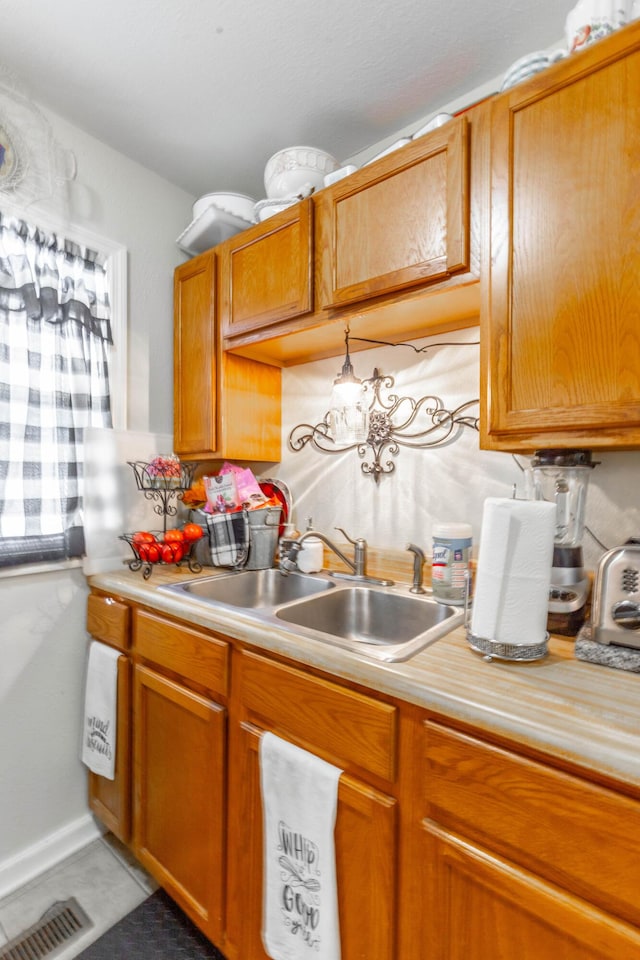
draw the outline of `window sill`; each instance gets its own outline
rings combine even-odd
[[[46,563],[24,564],[11,567],[0,567],[0,580],[21,576],[48,573],[59,572],[63,570],[82,568],[83,562],[81,558],[73,558],[75,559],[62,560]]]

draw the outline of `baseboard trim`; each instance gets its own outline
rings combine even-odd
[[[87,814],[60,829],[46,836],[35,844],[24,849],[12,857],[0,863],[0,899],[5,897],[103,835],[104,830],[91,814]]]

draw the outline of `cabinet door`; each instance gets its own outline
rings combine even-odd
[[[325,278],[326,300],[324,307],[340,306],[416,285],[445,278],[454,272],[466,269],[469,264],[469,132],[466,117],[458,117],[439,129],[330,187],[323,202],[324,215],[329,218],[327,262],[329,276]]]
[[[339,784],[335,837],[337,877],[342,960],[396,960],[395,943],[396,904],[395,899],[395,801],[344,773]],[[261,941],[262,914],[262,812],[259,769],[259,745],[260,731],[253,727],[243,725],[235,742],[238,749],[231,773],[234,785],[230,808],[230,833],[235,854],[229,863],[229,896],[228,919],[230,943],[229,956],[250,960],[268,960]]]
[[[311,199],[306,199],[275,215],[263,223],[238,235],[225,243],[220,250],[220,317],[224,339],[271,327],[278,322],[304,315],[313,309],[313,209]]]
[[[421,960],[570,960],[635,960],[640,954],[640,931],[594,908],[580,900],[454,835],[441,830],[434,823],[424,822],[422,860],[426,870],[420,914],[423,919],[423,933],[418,938]]]
[[[493,106],[492,141],[490,290],[482,320],[483,446],[515,451],[550,446],[632,446],[640,443],[640,255],[640,29],[634,25],[497,98]]]
[[[215,264],[213,251],[208,251],[179,266],[174,273],[174,450],[181,455],[199,455],[203,452],[216,451],[218,443],[217,377],[218,365],[218,339],[216,335],[215,296]]]
[[[97,775],[90,771],[88,777],[89,806],[98,819],[117,837],[124,843],[128,843],[131,835],[131,663],[128,656],[119,656],[117,666],[117,720],[115,772],[113,781]]]
[[[211,940],[221,943],[223,932],[223,910],[225,759],[226,713],[224,708],[145,667],[135,666],[134,851],[140,861]]]

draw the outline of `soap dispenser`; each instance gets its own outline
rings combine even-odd
[[[324,557],[323,552],[323,545],[320,539],[313,537],[309,537],[304,542],[297,556],[296,562],[299,570],[304,573],[314,573],[322,570]],[[312,530],[312,517],[306,519],[307,525],[305,533]]]

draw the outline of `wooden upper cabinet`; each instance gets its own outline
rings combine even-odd
[[[444,278],[469,266],[469,126],[465,116],[460,116],[428,135],[421,138],[328,188],[322,201],[323,215],[327,221],[327,246],[322,307],[337,307]]]
[[[181,455],[199,455],[206,451],[215,451],[218,445],[217,424],[217,383],[218,351],[215,309],[215,254],[210,250],[180,265],[174,273],[174,450]]]
[[[549,446],[623,447],[640,445],[640,123],[640,25],[635,23],[497,98],[492,105],[491,258],[488,294],[482,315],[483,447],[516,451]]]
[[[313,207],[310,199],[306,199],[233,237],[220,247],[220,317],[224,340],[253,331],[257,331],[313,311]]]
[[[227,458],[239,460],[278,462],[281,454],[281,373],[278,367],[248,358],[232,356],[221,351],[219,321],[216,311],[216,251],[212,249],[184,263],[176,269],[174,277],[174,449],[183,459],[210,459]]]

